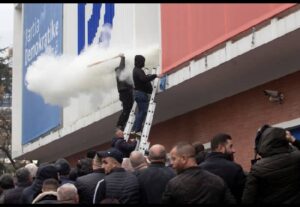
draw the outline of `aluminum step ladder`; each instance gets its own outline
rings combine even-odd
[[[156,106],[156,104],[154,101],[154,100],[157,90],[159,82],[159,78],[156,78],[153,83],[153,90],[150,99],[147,113],[143,128],[142,133],[140,140],[138,138],[137,140],[138,142],[136,146],[136,150],[142,152],[144,155],[146,150],[147,151],[148,151],[150,144],[150,142],[148,142],[148,138],[150,133],[150,131],[152,124],[154,114]]]
[[[135,139],[137,140],[137,144],[135,150],[139,151],[145,154],[145,151],[149,149],[150,143],[148,140],[149,135],[153,119],[156,104],[154,101],[155,96],[158,90],[159,78],[155,78],[153,82],[153,90],[151,94],[148,108],[146,117],[143,128],[141,138],[139,139]],[[127,142],[128,141],[133,125],[135,121],[135,113],[137,106],[137,102],[136,104],[135,100],[132,108],[127,122],[123,134],[124,132],[124,138]],[[158,71],[157,68],[153,68],[152,71],[154,70]]]
[[[130,136],[130,133],[132,129],[133,125],[135,121],[135,113],[137,106],[137,104],[135,100],[131,110],[129,117],[126,124],[125,128],[123,132],[124,136],[124,138],[126,141],[127,142]]]

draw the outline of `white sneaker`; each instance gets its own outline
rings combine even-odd
[[[142,132],[136,132],[135,135],[139,137],[141,137],[142,136]]]

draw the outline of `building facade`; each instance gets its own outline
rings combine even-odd
[[[78,158],[84,157],[87,150],[94,149],[101,150],[109,146],[121,108],[117,92],[112,93],[108,103],[96,109],[90,109],[88,101],[84,96],[73,100],[69,107],[59,107],[47,106],[38,95],[28,93],[24,81],[27,67],[45,50],[45,45],[54,47],[57,55],[64,54],[78,55],[83,48],[98,41],[101,35],[102,24],[109,23],[113,25],[110,40],[110,46],[133,48],[158,44],[161,49],[160,59],[161,72],[165,74],[165,85],[161,87],[156,97],[157,104],[149,140],[152,144],[157,143],[164,144],[168,150],[178,141],[201,141],[209,148],[209,142],[213,135],[222,132],[232,135],[236,152],[236,160],[248,171],[253,157],[254,138],[258,128],[266,123],[290,129],[298,137],[299,116],[300,105],[296,94],[300,86],[297,80],[300,76],[300,61],[298,57],[300,46],[298,39],[300,24],[300,13],[298,4],[36,4],[17,4],[15,8],[14,30],[13,93],[13,126],[12,153],[15,158],[36,159],[43,161],[51,161],[64,156],[74,164]],[[282,102],[272,101],[264,93],[265,89],[282,93],[284,97]],[[43,13],[48,17],[43,19]],[[43,29],[40,25],[45,25]]]

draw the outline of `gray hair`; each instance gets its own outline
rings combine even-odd
[[[142,163],[146,163],[146,160],[143,154],[144,153],[142,153],[138,151],[132,151],[130,155],[130,159],[129,157],[132,167],[135,168],[142,164]]]
[[[29,170],[27,168],[23,167],[21,168],[20,168],[16,171],[16,175],[17,181],[19,184],[22,183],[29,182],[30,180],[31,175]]]
[[[77,196],[78,196],[78,192],[77,189],[74,184],[69,183],[65,183],[67,184],[64,184],[57,189],[57,199],[60,201],[65,201],[76,200]]]
[[[36,177],[36,175],[38,168],[34,163],[30,163],[26,165],[25,168],[29,170],[31,177],[34,178]]]

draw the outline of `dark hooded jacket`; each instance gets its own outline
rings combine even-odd
[[[151,83],[151,81],[155,79],[157,76],[156,74],[150,75],[146,75],[144,71],[142,69],[144,66],[145,62],[145,58],[141,55],[136,55],[135,58],[135,66],[133,70],[133,77],[135,88],[135,90],[141,91],[148,94],[151,94],[153,89]]]
[[[249,204],[250,203],[263,204],[267,203],[274,204],[289,204],[300,203],[300,151],[292,148],[286,139],[286,134],[284,129],[270,127],[263,132],[257,146],[257,152],[262,158],[253,165],[248,175],[243,195],[243,203]]]
[[[45,166],[41,166],[38,168],[37,175],[31,186],[28,187],[24,189],[22,194],[21,201],[22,204],[31,204],[35,197],[41,193],[42,191],[42,189],[43,181],[49,178],[53,178],[57,180],[58,180],[58,172],[55,166],[53,165],[43,165]]]
[[[112,147],[118,149],[121,153],[122,151],[123,156],[125,157],[129,157],[130,153],[135,150],[135,148],[137,143],[138,142],[134,141],[130,143],[125,141],[125,139],[123,138],[114,137],[112,140],[112,145],[111,145]]]

